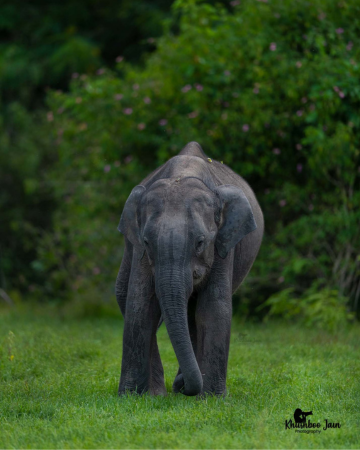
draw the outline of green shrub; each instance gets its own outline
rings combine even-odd
[[[239,294],[236,307],[244,313],[251,313],[272,294],[293,288],[301,299],[311,298],[305,292],[320,295],[322,304],[335,305],[341,309],[345,297],[351,309],[359,309],[360,285],[359,181],[360,177],[359,137],[360,73],[360,5],[354,0],[340,3],[328,0],[310,2],[285,0],[233,2],[233,11],[192,0],[177,0],[174,5],[174,16],[181,17],[179,35],[171,34],[171,24],[144,68],[135,68],[122,60],[116,68],[124,74],[122,78],[108,70],[94,77],[82,76],[72,82],[70,93],[52,92],[48,97],[57,161],[47,175],[54,186],[59,207],[54,217],[54,230],[43,241],[39,262],[50,274],[48,291],[59,285],[77,291],[93,286],[101,292],[111,292],[121,254],[121,239],[115,230],[122,206],[130,190],[144,175],[180,151],[188,141],[197,140],[210,157],[223,161],[246,179],[254,189],[265,214],[266,235],[257,261]]]

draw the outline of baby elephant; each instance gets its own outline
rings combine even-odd
[[[232,295],[247,275],[257,255],[263,235],[263,215],[255,196],[248,184],[228,167],[207,157],[198,143],[190,142],[181,152],[151,174],[133,189],[125,205],[118,228],[125,237],[126,247],[116,283],[117,300],[124,318],[123,353],[119,395],[126,392],[149,393],[156,395],[166,395],[163,369],[158,349],[156,334],[159,325],[164,321],[180,366],[172,390],[190,396],[209,393],[223,396],[226,392],[226,381],[232,310]]]

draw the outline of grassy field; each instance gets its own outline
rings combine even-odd
[[[31,312],[0,310],[0,448],[359,448],[360,440],[360,326],[354,326],[337,334],[330,334],[283,323],[249,324],[233,323],[228,376],[228,395],[225,399],[209,398],[202,400],[171,394],[171,386],[177,370],[177,362],[164,327],[159,330],[159,342],[169,395],[164,398],[145,396],[117,397],[121,358],[122,323],[120,316],[77,319],[47,308],[42,309],[34,308]],[[313,411],[312,422],[321,422],[321,434],[301,434],[285,428],[285,420],[291,419],[296,408]],[[341,429],[322,430],[325,420],[341,423]]]

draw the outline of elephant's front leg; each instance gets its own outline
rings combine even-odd
[[[217,256],[214,262],[207,284],[198,296],[196,315],[197,337],[197,359],[203,378],[203,394],[226,395],[226,380],[231,328],[232,306],[232,270],[233,252],[230,252],[224,260]]]
[[[154,293],[154,285],[150,269],[145,258],[139,262],[139,257],[134,253],[127,295],[123,341],[123,350],[121,376],[119,388],[119,394],[130,392],[144,393],[150,389],[151,379],[151,354],[156,336],[156,332],[161,313],[160,308]]]

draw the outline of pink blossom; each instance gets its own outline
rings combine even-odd
[[[119,162],[118,160],[114,162],[114,166],[117,167],[119,167],[121,163],[120,164],[120,160]]]
[[[335,92],[339,92],[340,90],[337,86],[333,86],[333,88]]]
[[[230,5],[234,7],[240,4],[240,1],[238,0],[232,0],[231,2],[230,0]]]
[[[244,124],[242,128],[243,131],[245,132],[249,131],[249,127],[250,128],[248,124]]]
[[[79,77],[79,74],[76,72],[72,74],[72,78],[75,79]]]
[[[133,159],[131,155],[128,155],[124,160],[125,164],[129,164],[132,160]]]
[[[299,117],[303,115],[303,110],[298,110],[296,113]]]
[[[104,172],[107,173],[111,170],[111,165],[105,165],[104,168]]]
[[[269,47],[269,48],[271,51],[275,51],[277,47],[276,44],[277,43],[272,42]]]
[[[122,99],[123,98],[123,94],[115,94],[114,99],[118,101]]]
[[[203,90],[203,86],[200,84],[196,84],[195,86],[197,91],[202,91]]]
[[[61,108],[58,108],[57,112],[58,114],[62,114],[64,112],[64,108],[63,107],[59,107]]]
[[[198,116],[198,112],[196,111],[194,111],[188,114],[189,119],[190,118],[196,118]]]
[[[302,66],[302,62],[301,61],[297,61],[296,63],[296,67],[301,68]]]
[[[278,283],[283,283],[285,280],[286,279],[282,276],[281,275],[278,279]]]
[[[166,119],[162,119],[159,121],[159,125],[161,126],[165,126],[168,122]]]
[[[302,145],[300,144],[296,144],[296,148],[299,152],[302,148]]]
[[[53,112],[49,111],[47,114],[47,120],[50,122],[54,120]]]
[[[192,88],[190,84],[188,84],[184,86],[181,90],[181,91],[185,93],[192,89]]]
[[[337,28],[336,31],[337,34],[342,34],[344,31],[344,29],[342,28]]]
[[[93,270],[93,274],[95,275],[99,275],[101,273],[101,269],[98,267],[94,267]]]
[[[225,76],[230,76],[231,74],[232,73],[228,70],[225,70],[224,73]]]
[[[303,169],[303,168],[302,164],[297,164],[297,172],[301,173]]]
[[[133,84],[132,88],[133,86],[133,90],[138,90],[140,86],[138,86],[140,85],[136,83],[134,84]]]
[[[117,56],[115,60],[118,64],[119,63],[123,61],[124,57],[122,56]]]
[[[282,207],[284,207],[287,203],[285,199],[283,199],[279,201],[279,205]]]
[[[105,69],[103,68],[99,68],[101,69],[98,69],[96,73],[98,74],[96,75],[101,75],[105,73]]]
[[[133,109],[131,108],[126,108],[123,110],[124,114],[129,115],[131,115],[133,111]]]
[[[304,97],[301,99],[302,103],[305,103],[303,104],[307,103],[307,99],[308,98]]]
[[[353,46],[353,42],[349,41],[346,47],[347,50],[350,51],[351,51],[351,50]]]
[[[253,93],[258,94],[259,93],[259,89],[260,88],[256,87],[253,89]]]
[[[344,98],[345,96],[345,95],[341,90],[338,94],[340,98]]]
[[[77,104],[80,104],[82,102],[82,98],[81,97],[77,97],[75,101],[76,101]]]
[[[144,130],[146,126],[145,123],[139,123],[137,127],[139,130]]]
[[[278,148],[275,148],[272,150],[274,154],[279,155],[281,152],[282,151]]]
[[[147,42],[151,44],[155,43],[155,39],[152,37],[151,37],[147,39]]]
[[[313,204],[310,204],[308,208],[311,212],[314,208]]]
[[[151,99],[149,97],[145,97],[143,100],[145,104],[150,104],[151,103]]]

